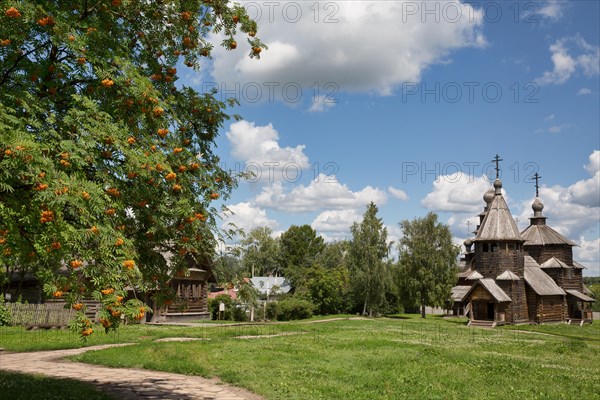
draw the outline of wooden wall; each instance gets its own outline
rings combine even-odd
[[[528,252],[530,256],[534,258],[540,265],[551,258],[555,257],[569,265],[572,265],[573,260],[572,251],[572,247],[565,245],[543,245],[545,246],[537,245],[533,246],[529,245],[524,245],[524,250]]]
[[[479,244],[476,247],[475,260],[476,270],[486,278],[490,278],[494,279],[505,271],[508,270],[514,273],[520,277],[523,277],[524,271],[524,254],[522,251],[508,250],[503,250],[484,252]]]

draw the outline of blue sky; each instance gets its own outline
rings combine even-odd
[[[542,177],[540,195],[549,224],[581,245],[575,250],[576,259],[588,267],[586,275],[600,275],[600,121],[599,50],[600,3],[596,1],[483,2],[433,1],[402,1],[266,2],[244,2],[250,14],[258,18],[258,34],[269,47],[258,61],[246,58],[249,50],[242,35],[234,52],[216,48],[213,60],[197,72],[189,71],[182,82],[203,90],[214,85],[222,89],[218,96],[239,98],[242,121],[226,123],[219,141],[219,153],[227,168],[254,170],[259,176],[255,182],[242,182],[227,204],[236,215],[226,216],[224,223],[232,222],[247,230],[265,224],[280,233],[293,224],[310,224],[329,241],[349,237],[349,226],[360,219],[369,200],[377,204],[392,241],[402,235],[397,222],[435,211],[451,227],[458,243],[466,239],[468,225],[483,208],[482,195],[490,184],[485,175],[491,176],[490,160],[498,153],[502,158],[502,177],[509,205],[523,230],[527,225],[535,192],[530,177],[537,171]]]

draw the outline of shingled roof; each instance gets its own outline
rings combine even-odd
[[[549,276],[538,266],[526,266],[524,269],[524,275],[525,281],[537,295],[543,296],[546,295],[566,295],[565,291],[557,285],[555,281]]]
[[[521,234],[525,241],[524,246],[532,245],[561,245],[576,246],[577,244],[564,236],[549,226],[544,224],[538,225],[529,225]]]
[[[542,269],[551,268],[572,268],[572,267],[555,257],[552,257],[541,264],[540,266]]]
[[[479,285],[483,286],[486,291],[498,302],[512,302],[511,298],[498,286],[493,279],[486,278],[488,279],[480,279],[471,287],[469,291],[465,296],[465,298]]]
[[[502,185],[501,180],[497,179],[494,181],[495,194],[494,198],[489,205],[487,212],[474,240],[475,241],[524,241],[513,218],[501,191]]]
[[[587,296],[576,290],[566,290],[567,293],[585,302],[595,302],[596,300],[588,296]]]
[[[518,276],[512,272],[508,270],[507,270],[503,272],[503,273],[496,277],[496,280],[513,280],[517,281],[521,279]]]
[[[578,262],[577,261],[573,261],[573,267],[576,269],[587,269],[587,268]]]
[[[466,295],[470,290],[472,286],[459,285],[461,286],[456,286],[451,289],[451,299],[456,302],[462,302],[464,299]]]

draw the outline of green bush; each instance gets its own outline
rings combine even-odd
[[[266,318],[269,320],[276,320],[279,312],[279,303],[277,302],[268,302],[266,306]],[[262,306],[260,309],[262,310]]]
[[[237,321],[243,322],[248,321],[248,316],[246,312],[246,307],[237,301],[233,301],[230,316],[232,320]]]
[[[208,306],[211,313],[211,319],[216,321],[219,317],[219,304],[224,302],[225,306],[225,310],[222,315],[220,319],[227,320],[232,320],[232,307],[233,301],[230,296],[222,294],[212,299],[209,299]]]
[[[248,317],[246,312],[246,308],[242,304],[235,300],[231,299],[231,297],[227,295],[222,294],[217,296],[213,299],[209,299],[208,303],[208,307],[211,313],[211,319],[216,321],[219,317],[219,304],[224,302],[225,306],[225,310],[221,316],[221,320],[243,321],[247,321]]]
[[[5,326],[9,325],[11,320],[11,316],[10,312],[4,304],[5,303],[5,299],[3,294],[0,294],[0,326]]]
[[[305,300],[295,299],[289,299],[277,302],[277,311],[276,316],[277,320],[281,321],[285,321],[301,319],[306,319],[312,317],[314,312],[315,306],[310,302]]]

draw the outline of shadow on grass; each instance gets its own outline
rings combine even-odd
[[[94,382],[90,383],[73,379],[49,377],[37,374],[24,374],[0,370],[0,392],[2,399],[21,400],[110,400],[140,398],[147,396],[167,400],[190,400],[199,398],[197,394],[186,395],[181,393],[173,393],[172,387],[162,387],[161,383],[169,383],[167,379],[149,378],[135,382],[109,383]]]
[[[5,371],[0,371],[0,392],[3,399],[20,400],[51,400],[55,399],[66,400],[76,400],[85,398],[87,400],[112,400],[117,398],[102,393],[91,385],[71,379],[63,379],[51,378],[40,375],[35,375],[23,374]]]

